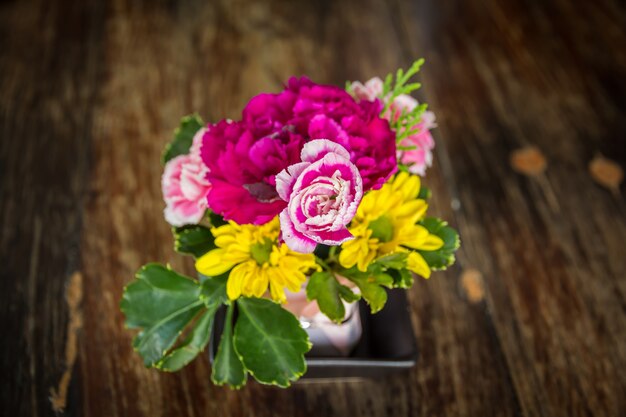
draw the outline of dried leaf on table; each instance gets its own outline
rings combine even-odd
[[[538,175],[544,172],[547,167],[547,161],[543,153],[535,146],[526,146],[526,147],[516,150],[511,153],[510,160],[511,167],[517,172],[525,175],[532,176]]]
[[[482,275],[478,270],[474,269],[468,269],[462,272],[461,279],[461,286],[468,300],[472,303],[478,303],[484,299],[484,285]]]
[[[589,164],[589,172],[595,182],[596,182],[602,186],[607,188],[615,194],[619,194],[619,188],[623,180],[624,176],[623,170],[620,165],[613,161],[598,154]]]

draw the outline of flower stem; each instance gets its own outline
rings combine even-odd
[[[318,264],[319,264],[326,270],[330,272],[331,271],[331,267],[323,260],[320,257],[316,256],[316,260]]]

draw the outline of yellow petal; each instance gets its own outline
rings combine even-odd
[[[252,295],[259,298],[263,296],[267,289],[269,283],[267,269],[257,268],[253,271],[250,278],[251,290]]]
[[[230,270],[235,264],[224,259],[225,251],[224,249],[215,249],[198,258],[195,265],[198,272],[204,275],[211,276],[218,276]]]
[[[280,303],[282,303],[286,302],[286,296],[284,290],[281,286],[275,285],[272,283],[270,283],[270,291],[272,298],[276,301]]]
[[[339,255],[339,263],[345,268],[351,268],[357,263],[359,251],[359,245],[356,238],[354,240],[346,242],[342,246],[342,250]]]
[[[419,176],[414,175],[410,175],[405,172],[400,172],[396,177],[393,183],[393,190],[401,193],[405,201],[416,199],[419,193],[420,189],[420,180]]]
[[[420,249],[424,241],[428,238],[429,234],[427,229],[422,226],[418,225],[410,225],[402,228],[398,240],[401,245],[415,249]]]
[[[439,237],[435,235],[431,234],[429,234],[422,244],[418,249],[429,251],[434,251],[439,249],[444,245],[444,241]]]
[[[402,218],[409,219],[411,223],[414,223],[422,218],[425,214],[428,208],[428,204],[423,200],[412,200],[405,202],[401,205],[393,210],[394,215]]]
[[[215,241],[214,241],[216,246],[222,248],[226,247],[234,243],[236,243],[236,239],[234,235],[230,234],[224,234],[216,236]]]
[[[431,271],[428,265],[424,259],[419,253],[415,252],[411,252],[408,256],[407,261],[407,268],[411,271],[425,278],[430,278]]]
[[[246,264],[239,264],[234,268],[229,275],[227,283],[227,294],[230,300],[234,300],[238,298],[241,294],[245,283],[247,266]]]
[[[212,234],[217,238],[218,236],[229,235],[227,234],[233,235],[238,229],[236,225],[228,224],[226,224],[219,227],[211,229]]]

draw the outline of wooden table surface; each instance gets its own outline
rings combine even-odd
[[[617,0],[524,2],[520,0],[342,1],[62,1],[26,0],[0,3],[0,274],[0,413],[4,416],[386,416],[626,416],[626,190],[612,192],[593,181],[587,165],[598,154],[626,166],[626,10]],[[210,385],[210,363],[204,355],[179,374],[165,374],[145,369],[132,348],[118,308],[122,288],[141,264],[150,261],[168,262],[193,274],[192,264],[173,252],[170,231],[162,217],[159,155],[181,115],[196,111],[208,121],[237,116],[249,98],[261,91],[277,91],[290,74],[307,74],[318,82],[340,84],[385,73],[425,56],[421,94],[438,116],[436,159],[425,180],[436,196],[430,211],[450,220],[459,230],[463,241],[456,267],[417,283],[410,292],[414,327],[421,353],[418,366],[410,372],[376,380],[297,385],[286,391],[249,382],[240,392]],[[547,162],[545,172],[526,175],[512,169],[511,152],[534,145]]]

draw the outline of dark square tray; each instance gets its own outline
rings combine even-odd
[[[372,315],[369,308],[364,301],[360,301],[359,309],[363,328],[362,337],[350,355],[346,357],[339,357],[317,356],[314,348],[306,355],[307,371],[301,380],[324,378],[335,378],[375,377],[412,368],[417,363],[418,351],[411,323],[409,307],[405,289],[388,290],[388,300],[382,311]],[[212,363],[219,344],[225,317],[225,307],[217,312],[211,340],[209,346],[209,358]]]

